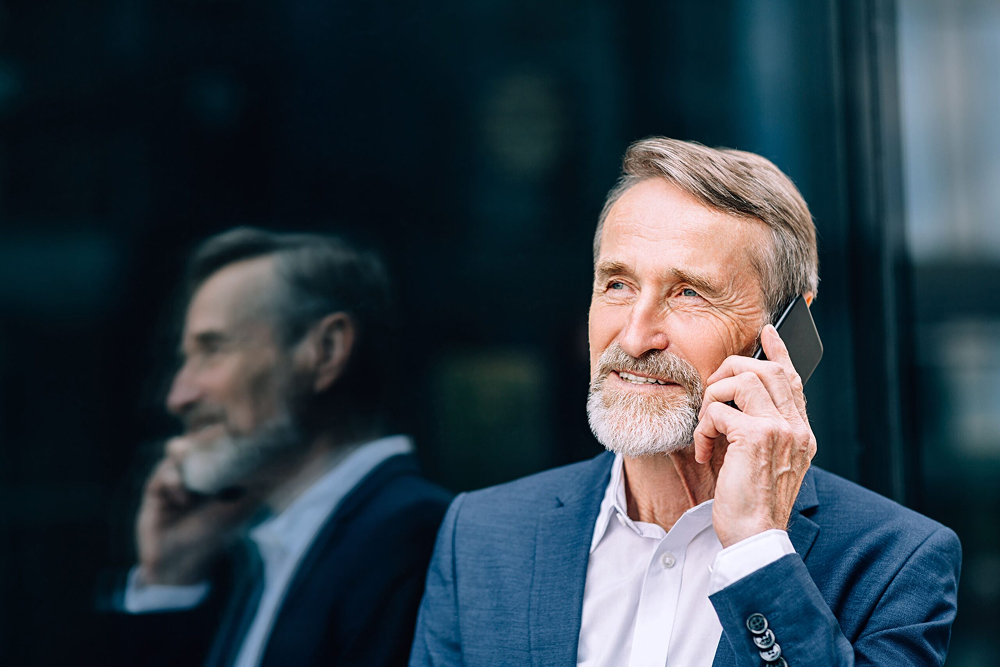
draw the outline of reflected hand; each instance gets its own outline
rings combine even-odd
[[[761,344],[769,361],[731,355],[706,382],[707,386],[694,441],[696,459],[700,464],[710,461],[715,448],[728,445],[717,480],[713,512],[713,524],[723,548],[770,529],[785,530],[802,481],[816,452],[816,441],[808,422],[802,381],[792,364],[785,346],[773,325],[767,325],[761,333]],[[725,404],[733,400],[740,410]]]
[[[259,506],[259,500],[248,495],[235,500],[224,500],[191,492],[183,486],[180,463],[196,443],[190,436],[172,438],[166,445],[166,455],[157,466],[147,482],[137,521],[136,532],[140,567],[139,580],[141,584],[188,585],[203,581],[220,555],[235,542],[244,523]],[[219,436],[214,427],[205,431],[204,436]]]

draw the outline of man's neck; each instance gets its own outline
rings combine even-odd
[[[667,455],[623,459],[623,475],[628,515],[634,521],[657,524],[667,532],[686,511],[714,497],[715,485],[723,457],[714,457],[707,465],[695,462],[693,446]]]
[[[292,461],[288,461],[270,476],[270,483],[264,492],[265,504],[274,515],[279,514],[286,509],[318,480],[338,465],[360,446],[376,437],[346,440],[333,438],[330,434],[322,434],[315,439],[311,445]]]

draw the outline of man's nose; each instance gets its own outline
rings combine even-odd
[[[193,405],[201,399],[202,393],[198,383],[186,366],[178,371],[174,378],[167,398],[166,405],[168,411],[177,416],[182,416]]]
[[[636,303],[630,314],[628,321],[619,338],[621,349],[636,359],[651,350],[665,350],[669,344],[669,339],[666,330],[666,314],[660,304],[649,300]]]

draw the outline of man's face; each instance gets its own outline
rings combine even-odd
[[[706,380],[729,355],[751,353],[759,330],[764,323],[764,302],[758,277],[751,264],[751,253],[760,252],[769,241],[764,224],[712,210],[663,179],[648,179],[628,189],[612,208],[604,224],[590,310],[589,331],[592,381],[587,413],[596,436],[607,448],[633,458],[675,451],[691,444]]]
[[[264,257],[235,263],[222,268],[200,286],[189,304],[181,348],[184,362],[174,379],[167,401],[168,410],[183,420],[185,438],[189,439],[188,454],[180,465],[185,484],[193,490],[212,494],[239,483],[295,444],[299,437],[291,411],[292,361],[277,340],[271,308],[276,280],[273,259]]]

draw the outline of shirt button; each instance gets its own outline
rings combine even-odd
[[[779,644],[775,643],[769,648],[759,652],[762,659],[767,662],[776,662],[781,656],[781,649]]]
[[[676,560],[673,554],[669,552],[667,552],[662,555],[661,560],[663,567],[668,569],[674,567]]]
[[[616,513],[615,515],[617,519],[621,526],[626,527],[628,527],[627,526],[623,517],[620,513]]]

